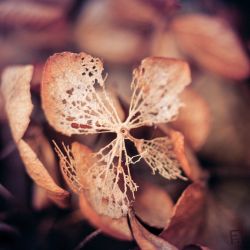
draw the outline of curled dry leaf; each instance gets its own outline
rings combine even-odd
[[[187,89],[182,93],[181,98],[185,105],[180,111],[178,118],[172,122],[172,126],[179,131],[182,132],[190,146],[196,151],[200,149],[205,142],[209,133],[210,129],[210,113],[208,105],[206,102],[198,93],[191,89]]]
[[[98,56],[112,63],[128,63],[143,57],[146,53],[147,47],[144,36],[134,30],[121,27],[117,23],[113,18],[114,12],[111,12],[110,1],[90,1],[85,7],[77,22],[76,30],[75,31],[76,41],[81,50],[85,50]]]
[[[46,169],[39,159],[38,160],[37,156],[27,143],[23,140],[19,140],[21,141],[18,144],[18,148],[22,159],[26,167],[26,169],[29,175],[34,181],[36,184],[43,188],[47,191],[50,198],[60,206],[64,208],[67,204],[68,200],[68,192],[56,185],[54,181],[51,177]]]
[[[176,117],[181,104],[178,96],[190,81],[190,73],[188,65],[184,61],[171,59],[152,57],[144,59],[139,67],[135,69],[132,84],[132,97],[128,116],[125,121],[121,121],[112,101],[106,91],[104,80],[102,76],[103,66],[100,60],[84,53],[77,54],[65,52],[50,57],[45,66],[42,83],[42,102],[44,111],[50,124],[57,130],[67,135],[78,134],[94,134],[108,132],[115,133],[117,137],[97,152],[93,153],[87,153],[89,160],[85,163],[74,160],[82,156],[74,155],[74,150],[68,147],[64,147],[67,157],[57,148],[64,173],[69,182],[74,185],[73,190],[80,190],[85,189],[90,195],[86,196],[91,204],[98,213],[110,216],[114,218],[119,218],[127,214],[130,201],[129,194],[134,198],[134,194],[138,187],[131,177],[130,166],[143,158],[147,162],[153,173],[158,172],[167,179],[183,178],[181,168],[188,169],[188,162],[182,155],[180,135],[176,132],[167,137],[148,140],[134,138],[130,133],[130,129],[171,121]],[[125,140],[130,140],[138,150],[139,154],[132,157],[128,155],[125,144]],[[171,140],[176,145],[180,145],[180,147],[171,147]],[[101,97],[105,97],[105,103]]]
[[[56,163],[55,155],[51,146],[46,138],[43,134],[41,129],[37,126],[30,126],[25,136],[25,140],[33,150],[36,155],[48,172],[51,177],[57,182],[59,181],[58,174],[58,172],[56,168],[57,164]],[[40,210],[46,207],[50,204],[50,200],[48,196],[47,191],[43,188],[39,187],[41,186],[34,185],[33,190],[33,205],[36,209]]]
[[[178,200],[173,210],[173,214],[166,228],[160,235],[163,238],[173,244],[179,248],[181,248],[189,244],[193,244],[197,239],[198,234],[199,235],[200,231],[203,221],[205,213],[204,214],[205,199],[205,195],[206,195],[204,186],[201,182],[196,182],[187,187]]]
[[[30,176],[35,182],[36,184],[45,189],[48,193],[51,199],[61,206],[65,206],[68,197],[68,193],[57,185],[51,177],[35,153],[29,145],[25,142],[23,138],[24,134],[28,127],[33,106],[31,101],[30,84],[31,79],[33,71],[33,67],[28,65],[29,66],[15,66],[7,68],[3,73],[2,79],[2,83],[1,87],[3,94],[5,102],[5,107],[9,122],[13,137],[17,145],[20,154],[25,165],[27,171]]]
[[[152,184],[147,183],[143,183],[140,187],[134,203],[133,207],[137,216],[143,221],[149,225],[153,227],[160,228],[164,228],[172,212],[173,202],[170,196],[163,189]]]
[[[245,53],[237,36],[228,24],[220,18],[199,14],[182,15],[174,19],[171,25],[171,29],[176,37],[177,42],[183,52],[194,59],[198,64],[211,71],[229,78],[238,79],[246,78],[249,75],[250,71],[249,61]]]
[[[141,249],[154,250],[177,250],[177,248],[161,238],[155,235],[154,235],[144,228],[136,218],[133,211],[129,211],[129,219],[131,226],[132,231],[134,238]]]

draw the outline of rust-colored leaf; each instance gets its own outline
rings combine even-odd
[[[192,244],[197,241],[197,236],[199,235],[201,227],[204,222],[205,210],[205,198],[206,194],[205,189],[203,184],[199,182],[196,182],[187,187],[185,191],[184,191],[174,207],[172,217],[169,221],[169,223],[164,231],[159,235],[163,238],[176,246],[180,248],[184,247],[185,245]]]
[[[150,250],[177,250],[177,248],[161,238],[151,233],[141,225],[139,221],[136,218],[133,211],[129,211],[129,218],[131,226],[132,231],[134,238],[141,249]]]

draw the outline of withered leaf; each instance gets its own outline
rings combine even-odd
[[[30,176],[38,185],[46,190],[51,199],[61,206],[67,205],[66,201],[69,195],[68,192],[59,187],[50,176],[44,166],[38,158],[36,154],[23,138],[24,134],[28,127],[33,106],[31,101],[30,84],[34,67],[27,65],[29,66],[18,66],[8,67],[4,72],[1,86],[5,102],[5,107],[11,129],[12,134],[17,145],[20,154],[25,165],[27,171]]]
[[[201,227],[204,222],[205,210],[204,212],[205,204],[205,198],[206,194],[204,185],[200,182],[196,182],[187,187],[178,200],[173,210],[173,214],[166,228],[160,235],[164,239],[168,241],[173,244],[179,248],[181,248],[186,245],[195,243],[200,232]]]
[[[177,248],[161,238],[155,235],[154,235],[144,228],[136,218],[133,211],[129,211],[129,219],[131,226],[132,231],[134,238],[141,249],[150,250],[177,250]]]
[[[229,78],[238,79],[246,78],[250,72],[249,61],[236,34],[228,24],[220,18],[201,14],[191,14],[180,16],[174,19],[171,25],[171,29],[173,30],[176,37],[176,40],[182,51],[197,61],[198,64],[211,71]]]
[[[28,65],[26,66],[12,66],[5,69],[2,75],[2,81],[1,88],[3,96],[5,103],[5,108],[8,118],[12,134],[14,139],[17,144],[21,138],[22,138],[29,124],[30,120],[29,115],[30,117],[33,107],[31,100],[30,87],[30,82],[32,77],[33,71],[33,66]]]
[[[34,181],[36,184],[43,188],[48,192],[48,196],[55,202],[60,206],[63,207],[67,206],[68,204],[69,193],[63,189],[58,186],[51,177],[46,169],[39,159],[38,160],[37,156],[27,143],[23,140],[19,140],[18,146],[19,152],[24,163],[27,171],[29,175]]]

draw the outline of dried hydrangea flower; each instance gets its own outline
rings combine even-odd
[[[171,136],[164,137],[147,140],[134,138],[130,133],[130,129],[172,121],[176,116],[181,105],[178,95],[190,81],[190,73],[188,65],[184,61],[172,59],[150,57],[143,60],[138,68],[134,70],[132,84],[132,97],[127,119],[121,121],[105,88],[104,80],[102,76],[103,66],[101,60],[84,53],[77,54],[65,52],[50,57],[45,66],[42,83],[42,105],[49,122],[56,130],[69,136],[73,134],[92,134],[108,132],[117,134],[115,139],[97,152],[90,151],[86,147],[82,150],[75,144],[70,148],[65,146],[66,156],[57,146],[57,151],[60,157],[61,166],[65,177],[71,188],[77,192],[83,191],[91,204],[97,212],[117,219],[127,214],[129,205],[128,193],[133,195],[138,187],[131,177],[130,166],[142,158],[146,161],[154,173],[158,172],[164,177],[168,179],[184,178],[181,173],[180,164]],[[132,141],[138,151],[138,155],[132,157],[128,155],[125,145],[126,140]]]

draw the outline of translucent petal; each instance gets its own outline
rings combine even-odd
[[[135,69],[132,85],[133,94],[132,95],[130,108],[127,123],[129,123],[130,128],[140,127],[146,125],[150,126],[153,124],[168,122],[175,118],[181,105],[178,95],[191,80],[190,75],[190,71],[187,63],[183,61],[175,59],[171,59],[156,57],[150,57],[143,60],[139,68]]]
[[[119,123],[119,118],[113,105],[104,88],[104,80],[102,77],[103,65],[99,58],[94,58],[84,53],[74,54],[75,53],[63,52],[65,53],[56,54],[49,58],[45,66],[42,83],[42,103],[44,111],[50,124],[57,130],[67,135],[76,134],[88,134],[101,132],[114,131],[115,124]],[[106,99],[105,105],[97,90],[99,87]]]
[[[152,140],[146,140],[142,139],[137,141],[135,144],[139,153],[142,157],[147,163],[152,170],[153,174],[157,172],[167,179],[178,179],[176,178],[187,179],[181,175],[181,164],[176,153],[175,146],[171,138],[167,137],[159,137]]]

